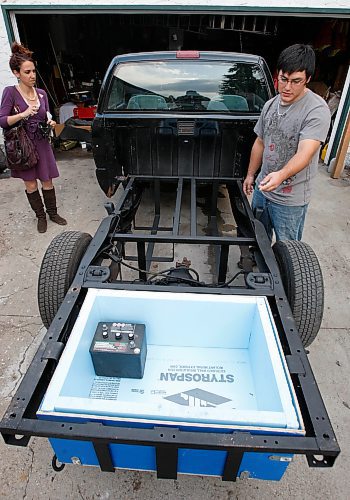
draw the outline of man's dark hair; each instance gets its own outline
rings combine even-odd
[[[312,76],[315,70],[315,55],[314,51],[310,45],[299,44],[295,44],[288,47],[282,51],[278,59],[277,64],[277,71],[281,71],[284,73],[290,74],[294,72],[300,72],[305,70],[306,75],[307,79]]]

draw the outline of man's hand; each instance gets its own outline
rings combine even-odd
[[[309,165],[313,157],[317,152],[321,142],[310,139],[305,139],[299,142],[297,152],[287,163],[281,170],[269,174],[263,179],[259,185],[259,190],[262,191],[269,192],[278,188],[282,183],[284,181],[294,176]]]
[[[243,189],[244,193],[248,196],[252,194],[254,187],[254,175],[252,175],[248,174],[245,179],[243,185]]]
[[[258,187],[260,191],[269,192],[274,190],[277,189],[284,180],[284,177],[280,170],[276,172],[273,172],[268,174],[260,183]]]
[[[255,177],[254,177],[261,165],[262,161],[264,146],[263,140],[257,137],[253,145],[251,153],[246,177],[243,184],[243,189],[244,193],[248,196],[252,194],[254,187]]]

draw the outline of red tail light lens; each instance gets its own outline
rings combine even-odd
[[[176,54],[176,58],[187,59],[189,59],[200,58],[200,54],[199,51],[177,51]]]

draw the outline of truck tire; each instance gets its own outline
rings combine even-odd
[[[278,241],[273,245],[273,249],[279,268],[286,295],[288,300],[304,347],[309,346],[315,339],[319,331],[323,315],[324,303],[324,286],[322,274],[319,262],[314,252],[309,245],[303,242],[288,240],[286,241]]]
[[[90,234],[77,231],[66,231],[56,236],[52,241],[47,249],[42,262],[39,274],[38,285],[38,300],[39,310],[42,321],[46,328],[50,326],[74,278],[82,258],[92,238]]]

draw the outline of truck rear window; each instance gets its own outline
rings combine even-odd
[[[108,95],[106,111],[116,111],[138,112],[143,111],[152,112],[186,112],[259,113],[269,97],[264,73],[259,65],[240,62],[234,63],[215,61],[160,61],[121,63],[116,66],[114,72]]]

